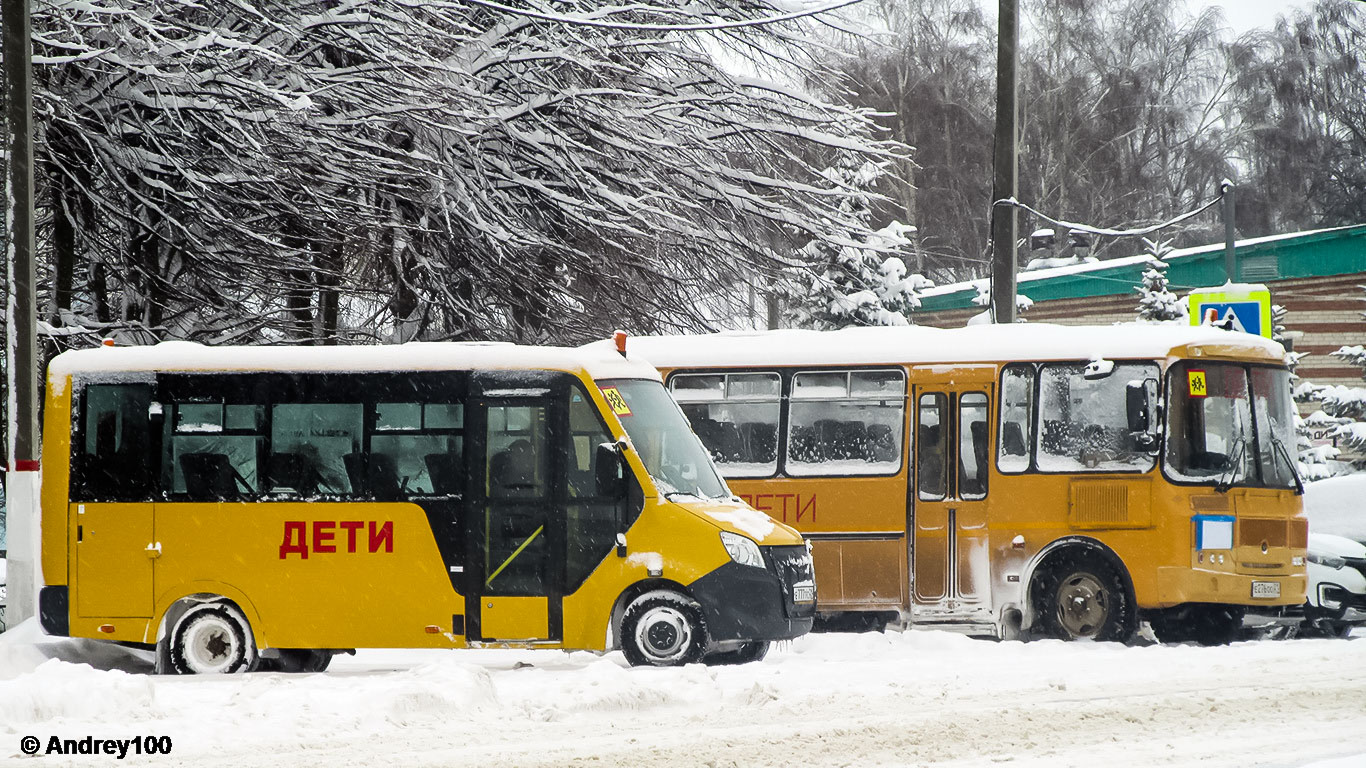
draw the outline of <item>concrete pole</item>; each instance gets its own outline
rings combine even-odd
[[[1222,202],[1222,211],[1225,233],[1225,269],[1228,283],[1237,282],[1235,243],[1235,185],[1229,180],[1225,179],[1221,184]]]
[[[6,486],[7,504],[8,590],[7,622],[11,626],[35,614],[37,588],[40,582],[38,493],[39,489],[39,438],[37,417],[36,310],[35,300],[33,155],[31,46],[29,0],[0,0],[0,25],[3,29],[3,63],[6,86],[4,96],[7,133],[4,143],[7,151],[6,218],[8,282],[6,368],[8,387],[8,468]]]
[[[1018,115],[1017,96],[1018,0],[999,0],[996,118],[995,123],[992,202],[1014,197],[1017,193]],[[994,204],[991,211],[991,320],[996,323],[1014,323],[1016,315],[1016,248],[1018,220],[1016,208]]]

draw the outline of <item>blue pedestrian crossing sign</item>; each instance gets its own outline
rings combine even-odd
[[[1270,291],[1263,285],[1241,285],[1227,284],[1218,288],[1200,289],[1191,292],[1188,298],[1190,325],[1214,325],[1237,331],[1245,332],[1270,338],[1272,334]]]

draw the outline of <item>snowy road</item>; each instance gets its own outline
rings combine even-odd
[[[620,656],[504,651],[424,652],[373,651],[339,659],[329,673],[317,675],[258,674],[221,679],[149,677],[141,660],[120,649],[38,639],[29,625],[0,638],[0,761],[32,766],[131,764],[170,765],[692,766],[845,765],[1039,766],[1366,767],[1366,639],[1244,643],[1222,648],[986,642],[938,632],[809,636],[753,665],[721,668],[628,669]],[[172,756],[21,756],[21,736],[76,738],[172,737]],[[89,660],[91,667],[45,658]]]

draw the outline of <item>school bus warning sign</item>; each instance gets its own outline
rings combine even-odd
[[[1204,397],[1208,396],[1206,373],[1204,370],[1188,370],[1189,397]]]
[[[601,390],[607,403],[615,415],[620,416],[630,416],[632,412],[625,400],[616,387],[604,387]]]

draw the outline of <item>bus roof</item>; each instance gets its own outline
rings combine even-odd
[[[414,342],[396,345],[336,346],[208,346],[188,341],[169,341],[150,346],[104,347],[64,352],[49,363],[49,376],[102,372],[198,371],[359,372],[386,372],[481,369],[586,371],[593,379],[628,378],[659,380],[659,373],[638,357],[624,358],[609,346],[576,348],[520,346],[508,343]]]
[[[952,330],[921,326],[849,328],[837,331],[788,330],[727,332],[706,335],[634,337],[628,343],[628,350],[663,368],[820,365],[974,363],[1039,360],[1146,359],[1200,355],[1284,363],[1284,348],[1278,343],[1258,336],[1211,327],[1130,323],[1101,326],[1070,326],[1024,323],[1007,325],[977,325]]]

